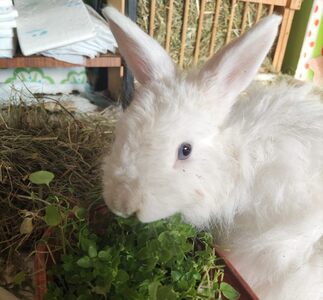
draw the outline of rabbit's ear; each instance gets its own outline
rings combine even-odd
[[[234,103],[234,99],[251,83],[266,55],[270,49],[276,37],[279,25],[281,21],[281,17],[277,15],[273,15],[263,19],[248,32],[233,41],[219,51],[208,61],[205,64],[198,73],[194,80],[199,80],[208,94],[208,98],[212,98],[216,95],[221,99],[222,103],[217,102],[216,105],[221,108],[223,104],[224,113],[228,111]]]
[[[141,83],[146,83],[152,80],[157,80],[166,77],[174,76],[176,72],[176,68],[170,57],[164,49],[152,38],[140,29],[135,23],[112,7],[107,7],[102,10],[104,16],[108,19],[110,27],[117,41],[120,52],[136,79]]]

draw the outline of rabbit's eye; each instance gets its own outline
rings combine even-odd
[[[187,159],[190,155],[192,150],[192,148],[191,144],[187,143],[184,143],[180,145],[178,151],[178,158],[179,160],[183,160]]]

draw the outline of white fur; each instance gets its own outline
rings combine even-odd
[[[167,217],[175,213],[181,213],[187,221],[201,228],[214,228],[219,244],[228,251],[229,258],[261,299],[323,299],[323,106],[318,95],[313,94],[311,86],[292,86],[285,83],[269,87],[254,85],[238,96],[249,84],[274,40],[281,19],[277,16],[267,17],[248,33],[231,44],[206,63],[199,71],[185,76],[177,73],[163,49],[150,39],[134,24],[111,8],[107,8],[104,12],[109,19],[120,48],[134,74],[143,79],[132,103],[119,120],[116,130],[116,138],[111,154],[105,158],[103,169],[104,198],[111,210],[120,215],[126,216],[135,213],[141,221],[148,222]],[[184,161],[177,159],[178,146],[184,142],[192,143],[192,156]],[[166,59],[161,61],[156,58],[159,54]],[[139,65],[145,59],[145,69]],[[136,53],[129,54],[134,47]],[[154,53],[146,55],[153,48]]]

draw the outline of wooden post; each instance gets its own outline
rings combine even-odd
[[[237,0],[232,0],[232,4],[231,5],[233,6],[231,6],[229,22],[228,27],[226,39],[226,44],[228,44],[230,42],[231,38],[233,22],[235,13],[236,3]]]
[[[194,57],[193,61],[194,65],[197,65],[199,56],[200,48],[200,42],[202,34],[203,26],[204,15],[205,9],[206,0],[201,0],[199,17],[197,33],[196,37],[196,41],[195,48]]]
[[[171,31],[173,11],[173,8],[174,0],[169,0],[169,4],[167,18],[166,38],[166,41],[165,48],[168,53],[170,50],[170,49]]]
[[[256,22],[258,22],[260,20],[262,11],[262,3],[258,3],[257,11],[256,16]]]
[[[182,29],[181,36],[181,46],[180,53],[179,64],[181,68],[183,67],[184,59],[186,44],[186,38],[188,23],[189,10],[190,4],[190,0],[185,0],[184,9],[184,13]]]
[[[248,1],[244,4],[243,17],[241,27],[241,34],[243,34],[245,30],[246,26],[247,19],[249,10],[249,1]]]
[[[283,18],[280,29],[277,43],[273,60],[273,70],[276,72],[280,72],[285,52],[292,23],[293,18],[294,16],[295,10],[290,9],[288,8],[284,8],[283,14]]]
[[[156,12],[156,0],[152,0],[151,2],[150,9],[149,26],[149,35],[153,37],[154,33],[155,16]]]
[[[209,50],[209,56],[211,56],[214,54],[214,50],[216,39],[217,30],[219,17],[220,13],[221,5],[221,1],[223,0],[217,0],[216,3],[215,14],[214,14],[212,30],[211,37],[210,45]]]

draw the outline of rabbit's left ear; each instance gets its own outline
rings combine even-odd
[[[110,27],[117,41],[119,50],[136,79],[141,83],[147,83],[151,81],[174,77],[176,73],[176,68],[167,52],[159,45],[157,41],[152,38],[139,28],[135,23],[112,7],[107,7],[102,10],[103,15],[108,19]]]
[[[199,81],[210,99],[216,95],[217,100],[216,105],[221,110],[221,114],[226,113],[232,106],[236,97],[250,84],[271,47],[276,37],[279,25],[281,21],[281,17],[277,15],[272,15],[263,19],[254,26],[251,30],[234,40],[215,54],[210,60],[206,62],[197,75],[194,80]]]

